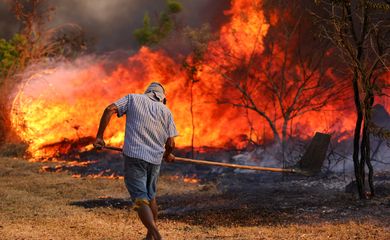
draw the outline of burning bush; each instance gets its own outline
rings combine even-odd
[[[76,25],[69,24],[48,28],[47,25],[55,9],[47,4],[46,1],[40,0],[18,1],[9,1],[10,7],[16,18],[20,22],[21,28],[20,32],[14,35],[10,40],[0,39],[0,104],[1,108],[0,117],[0,144],[4,142],[6,139],[15,141],[15,137],[8,134],[11,130],[10,118],[9,114],[10,110],[10,101],[14,96],[14,90],[24,79],[19,74],[24,71],[27,66],[33,65],[45,61],[67,57],[74,56],[74,53],[80,54],[85,46],[85,41],[82,30]]]

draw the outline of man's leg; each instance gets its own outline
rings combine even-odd
[[[156,225],[157,223],[158,209],[156,201],[156,198],[154,198],[150,201],[150,205],[149,205],[153,214],[153,217],[154,219]],[[152,239],[152,234],[148,229],[148,232],[146,238],[147,239]]]
[[[155,222],[157,221],[158,213],[158,208],[156,200],[156,198],[153,198],[150,202],[150,207],[152,211],[154,220]]]
[[[125,174],[125,183],[135,205],[135,208],[138,214],[140,219],[147,229],[148,233],[146,237],[147,240],[162,239],[157,229],[154,219],[153,213],[149,205],[149,199],[147,186],[148,178],[148,163],[144,162],[145,161],[139,159],[131,158],[125,156],[124,172]]]
[[[138,215],[140,219],[144,225],[148,230],[148,232],[146,238],[147,240],[151,240],[152,238],[150,237],[152,237],[156,240],[160,240],[161,238],[161,236],[156,225],[154,215],[152,209],[149,205],[143,203],[143,204],[140,205],[138,209],[137,208]]]
[[[150,200],[149,206],[152,212],[154,221],[156,225],[158,211],[158,206],[157,208],[156,198],[157,182],[159,174],[160,169],[160,165],[148,164],[147,182],[148,196]],[[148,231],[147,237],[151,235],[151,231]]]
[[[148,168],[147,187],[148,192],[148,196],[150,200],[150,205],[149,205],[153,213],[154,219],[157,222],[158,208],[156,200],[157,185],[160,169],[160,165],[149,164]]]

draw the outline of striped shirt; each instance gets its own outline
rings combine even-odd
[[[124,140],[123,154],[129,157],[141,159],[152,164],[161,164],[161,163],[165,149],[165,143],[169,137],[174,137],[178,135],[171,111],[161,102],[153,100],[144,94],[130,94],[113,103],[118,107],[118,118],[126,114],[125,141]]]

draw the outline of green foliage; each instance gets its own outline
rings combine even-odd
[[[136,29],[133,33],[134,36],[141,45],[148,45],[156,43],[154,42],[156,41],[152,39],[155,37],[155,28],[151,26],[150,22],[150,18],[147,12],[144,16],[143,27],[141,28]]]
[[[175,0],[168,0],[167,2],[167,6],[169,13],[174,14],[176,14],[182,11],[182,5],[178,2]]]
[[[23,35],[19,34],[15,34],[10,40],[2,39],[0,39],[0,77],[6,77],[9,72],[10,71],[15,70],[22,64],[21,59],[22,52],[25,47],[27,43],[26,39]]]
[[[145,45],[149,46],[157,44],[163,39],[167,37],[170,32],[175,28],[175,23],[174,19],[175,15],[179,13],[182,9],[182,5],[175,0],[167,0],[167,5],[166,10],[160,13],[156,26],[151,24],[151,20],[148,13],[145,13],[143,21],[143,27],[137,29],[132,33],[140,45]]]
[[[200,81],[197,77],[199,71],[202,71],[202,67],[205,54],[207,50],[209,42],[213,40],[213,36],[210,30],[210,26],[207,24],[205,24],[199,28],[193,28],[187,27],[184,29],[184,33],[191,47],[192,53],[190,57],[183,61],[183,67],[186,71],[189,78],[193,83]]]
[[[190,44],[192,51],[192,57],[194,62],[199,62],[203,60],[203,57],[207,49],[209,42],[215,39],[215,35],[214,37],[211,32],[209,24],[205,24],[200,27],[201,28],[196,28],[186,27],[184,30],[184,34],[188,40]]]
[[[160,33],[161,37],[165,37],[173,28],[174,27],[174,23],[170,16],[166,13],[161,13],[160,18]]]

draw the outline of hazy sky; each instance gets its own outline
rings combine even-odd
[[[55,7],[56,11],[51,24],[56,25],[67,23],[74,23],[80,25],[84,30],[88,38],[94,39],[96,49],[99,51],[108,51],[118,49],[126,49],[138,47],[132,34],[135,28],[142,26],[143,13],[148,12],[152,18],[165,8],[165,0],[65,0],[48,0],[49,4]],[[184,25],[199,26],[204,23],[209,23],[213,26],[219,25],[224,20],[223,11],[229,7],[230,0],[181,0],[184,8],[179,17],[180,22]],[[8,38],[17,31],[19,27],[18,23],[9,10],[9,7],[4,0],[0,0],[0,38]]]

